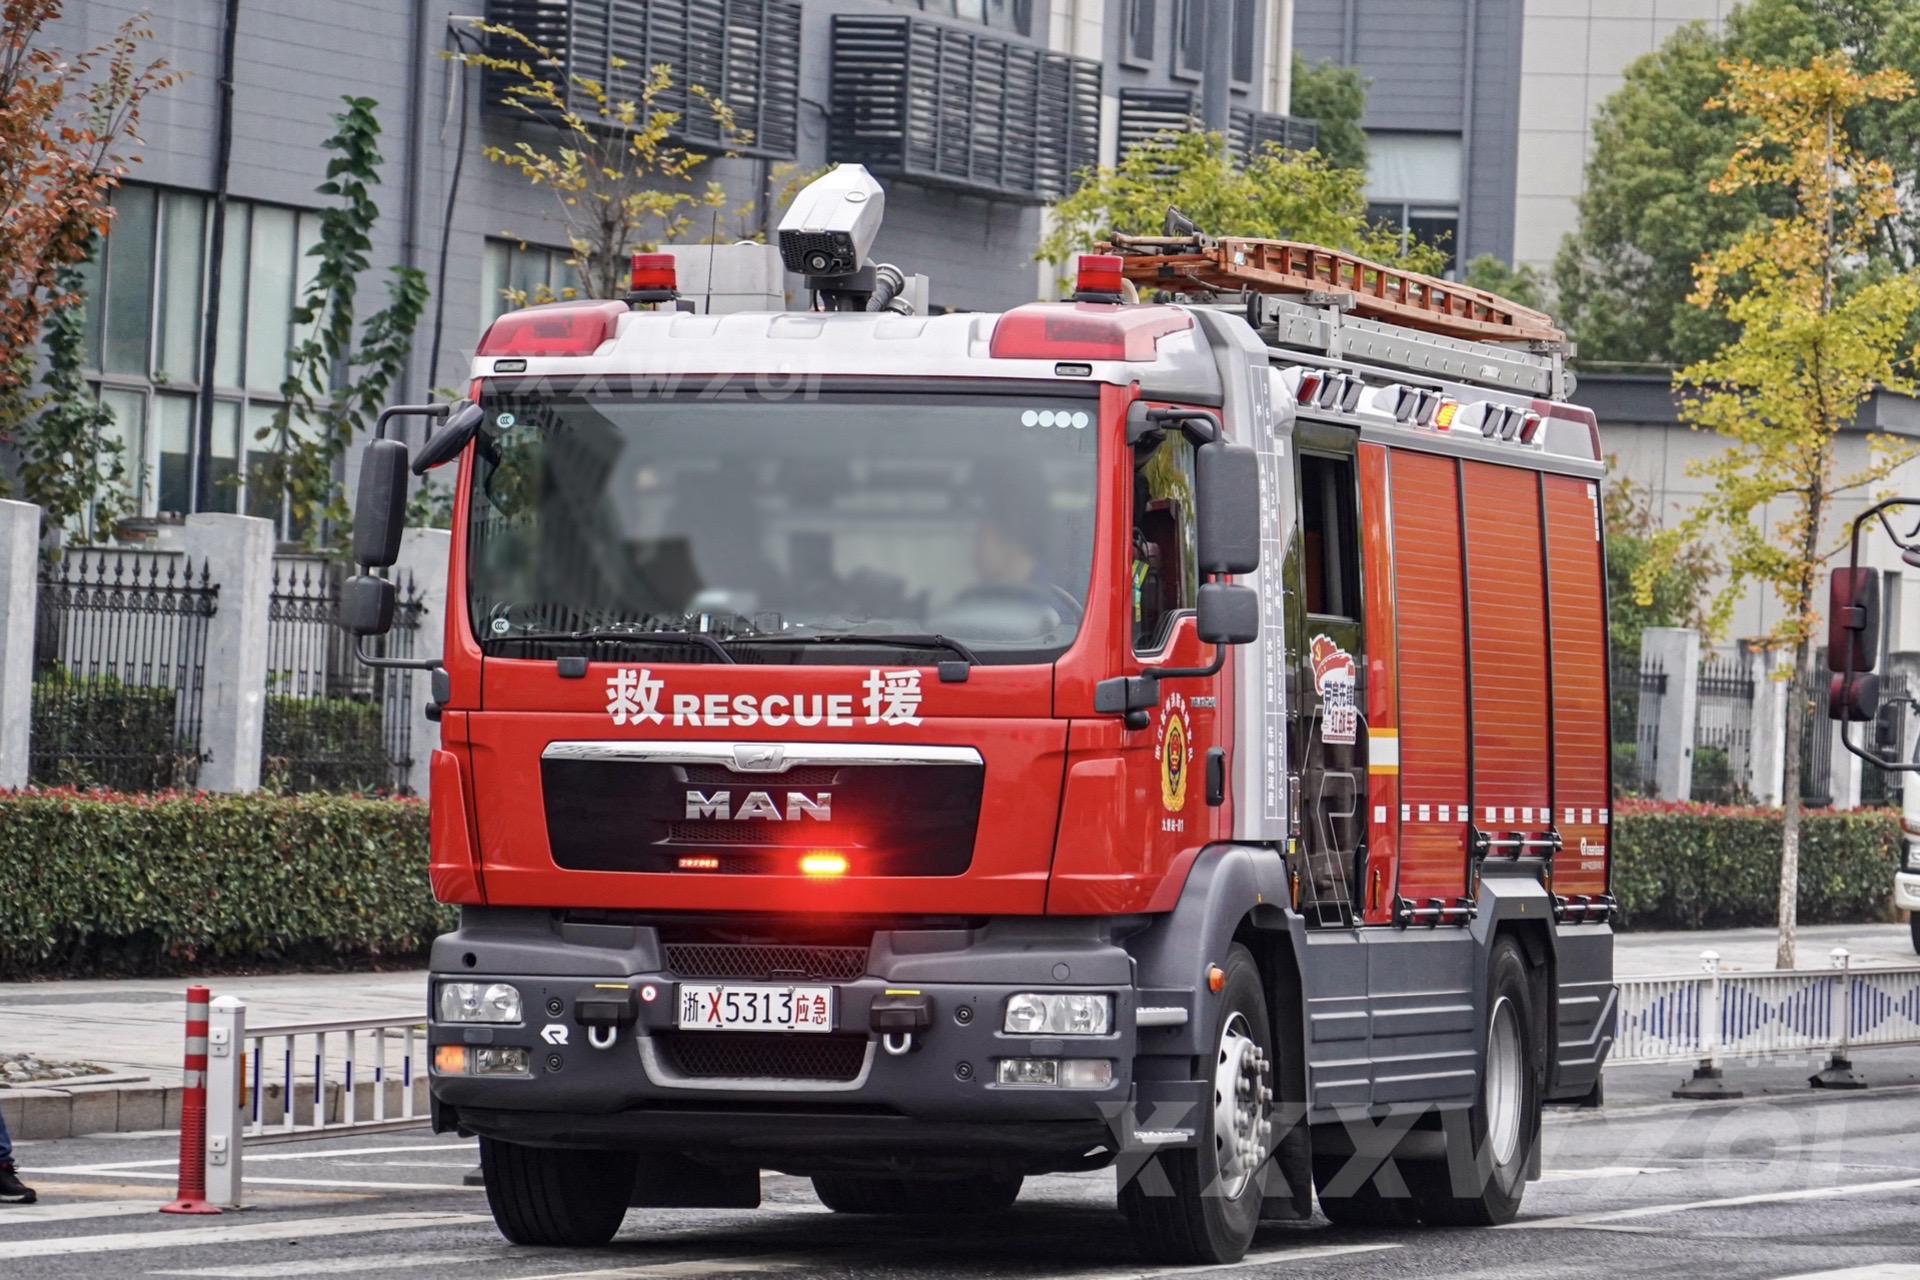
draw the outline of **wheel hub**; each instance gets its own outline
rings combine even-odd
[[[1221,1190],[1227,1198],[1237,1198],[1268,1154],[1272,1137],[1271,1106],[1273,1098],[1270,1061],[1264,1050],[1257,1044],[1244,1017],[1236,1012],[1226,1022],[1217,1052],[1214,1080],[1214,1145]]]

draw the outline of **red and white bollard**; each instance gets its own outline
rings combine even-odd
[[[206,1156],[207,1087],[210,990],[202,985],[189,987],[186,999],[186,1039],[177,1198],[159,1211],[166,1214],[217,1215],[223,1211],[206,1200]]]

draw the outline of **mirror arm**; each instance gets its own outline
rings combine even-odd
[[[1181,409],[1157,409],[1148,411],[1146,417],[1152,423],[1178,426],[1198,446],[1216,442],[1223,439],[1219,419],[1213,411]]]
[[[354,652],[356,659],[365,666],[378,669],[417,670],[433,671],[442,665],[440,658],[416,659],[402,659],[381,657],[369,654],[367,650],[367,636],[356,637]]]
[[[374,439],[384,438],[387,424],[391,418],[406,416],[419,416],[443,420],[452,412],[454,402],[439,402],[441,403],[390,406],[382,410],[377,419]]]
[[[1200,678],[1210,677],[1219,673],[1223,668],[1228,646],[1215,644],[1212,660],[1205,667],[1185,669],[1155,669],[1141,674],[1150,675],[1157,681],[1169,679]]]

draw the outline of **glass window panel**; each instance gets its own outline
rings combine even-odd
[[[1368,175],[1365,192],[1370,201],[1413,201],[1457,205],[1461,197],[1461,172],[1462,140],[1458,134],[1368,131]]]
[[[241,202],[230,202],[226,214],[226,228],[221,268],[220,311],[215,359],[215,384],[224,387],[240,386],[244,358],[248,300],[247,295],[247,267],[250,243],[250,208]]]
[[[537,292],[546,281],[545,255],[543,251],[522,249],[515,246],[510,252],[509,289],[526,292],[528,302],[537,301]]]
[[[318,214],[302,213],[298,219],[297,253],[295,271],[298,284],[293,300],[295,307],[303,302],[310,287],[317,276],[320,266],[319,259],[311,255],[311,251],[318,245],[320,236],[320,222]],[[294,333],[293,342],[295,346],[303,344],[315,336],[320,326],[320,318],[301,328]]]
[[[206,464],[209,472],[211,510],[235,514],[239,508],[238,460],[243,451],[241,404],[235,401],[216,401],[213,406],[212,455]]]
[[[277,391],[286,377],[292,328],[291,314],[295,299],[296,214],[291,210],[257,206],[252,211],[250,270],[248,277],[249,314],[247,323],[246,386],[252,390]]]
[[[163,514],[182,514],[192,510],[191,494],[192,490],[191,462],[196,431],[195,413],[196,399],[191,395],[161,394],[156,397],[156,414],[158,437],[158,458],[156,500],[156,512]]]
[[[488,239],[484,247],[481,275],[481,328],[483,329],[507,310],[509,305],[502,296],[509,283],[510,261],[512,246],[502,240]]]
[[[278,523],[281,512],[278,500],[269,502],[257,480],[261,468],[273,455],[273,443],[270,430],[278,406],[264,403],[251,403],[246,406],[245,423],[245,453],[247,469],[246,500],[246,514],[274,519]],[[269,430],[269,438],[263,440],[257,437],[262,430]]]
[[[168,193],[162,200],[159,336],[156,375],[170,381],[197,383],[199,376],[199,339],[202,316],[205,251],[205,200],[194,194]]]
[[[116,214],[108,234],[107,283],[104,366],[110,372],[133,374],[143,378],[149,375],[149,339],[151,323],[153,250],[156,212],[155,193],[149,189],[128,186],[117,193],[113,202]]]
[[[123,451],[123,461],[127,478],[125,488],[143,514],[146,510],[147,446],[145,415],[146,402],[145,393],[120,389],[104,389],[101,395],[101,403],[111,416],[112,422],[103,428],[102,436],[120,441]]]
[[[85,327],[83,365],[90,370],[99,370],[102,351],[104,299],[102,261],[105,243],[97,236],[94,241],[92,255],[80,268],[82,291],[84,295]]]
[[[1255,35],[1256,21],[1254,0],[1233,0],[1232,63],[1232,76],[1236,81],[1249,82],[1253,79],[1255,56]]]
[[[1155,0],[1131,0],[1128,13],[1128,23],[1125,38],[1131,59],[1150,63],[1154,55],[1155,47]]]

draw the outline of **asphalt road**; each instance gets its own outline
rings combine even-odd
[[[249,1278],[345,1275],[423,1280],[644,1280],[714,1276],[1002,1278],[1072,1277],[1093,1280],[1181,1273],[1142,1265],[1132,1257],[1108,1173],[1031,1179],[1014,1212],[992,1218],[916,1220],[836,1217],[823,1210],[806,1181],[768,1174],[759,1211],[633,1211],[614,1245],[581,1253],[511,1248],[496,1235],[481,1192],[460,1185],[474,1158],[472,1143],[415,1132],[249,1150],[248,1187],[257,1207],[215,1218],[162,1217],[153,1212],[170,1191],[171,1137],[127,1135],[24,1144],[18,1154],[44,1195],[39,1207],[0,1207],[0,1276],[12,1280],[169,1276]],[[1806,1090],[1804,1062],[1735,1072],[1751,1096],[1737,1103],[1687,1104],[1666,1097],[1682,1073],[1670,1067],[1611,1071],[1605,1111],[1549,1113],[1545,1179],[1529,1187],[1521,1222],[1498,1230],[1356,1231],[1309,1224],[1263,1229],[1246,1263],[1199,1273],[1214,1278],[1299,1275],[1375,1280],[1420,1276],[1549,1277],[1624,1276],[1920,1280],[1920,1053],[1860,1055],[1873,1089],[1844,1095]]]

